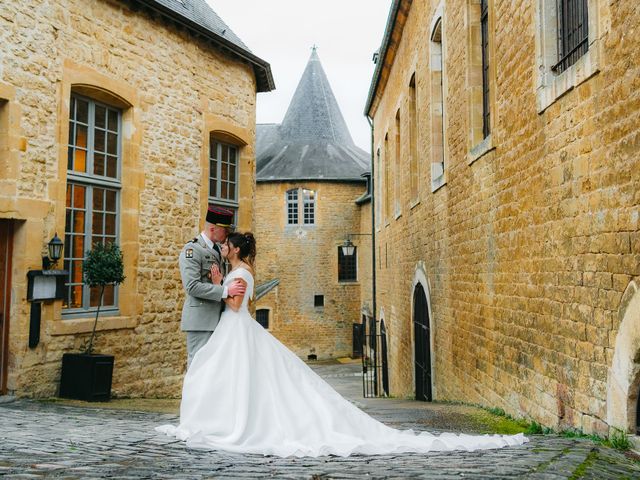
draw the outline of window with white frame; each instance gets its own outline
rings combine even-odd
[[[315,225],[315,220],[316,192],[312,190],[300,188],[291,189],[286,192],[286,205],[287,225]]]
[[[238,195],[239,164],[238,159],[238,147],[218,141],[215,137],[211,136],[209,144],[209,204],[221,206],[234,211],[234,224],[237,223]]]
[[[66,314],[96,309],[100,300],[100,290],[96,287],[91,288],[84,283],[83,268],[85,253],[98,243],[117,243],[119,226],[119,199],[121,187],[121,148],[122,114],[120,110],[85,97],[72,93],[70,106],[66,200],[64,267],[69,273],[65,285],[66,292],[63,306]],[[108,310],[117,308],[117,286],[106,286],[101,308]]]

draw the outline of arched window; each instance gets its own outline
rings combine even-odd
[[[221,205],[234,211],[237,217],[238,202],[239,196],[238,188],[239,172],[238,173],[239,162],[238,147],[221,141],[211,133],[209,145],[209,203],[215,205]],[[237,218],[234,218],[234,223],[237,223]]]
[[[438,17],[432,31],[430,44],[431,70],[431,155],[432,159],[431,166],[431,175],[432,191],[434,191],[445,183],[445,123],[445,99],[444,90],[445,74],[444,70],[443,27],[442,17]]]
[[[419,174],[418,161],[417,138],[418,127],[417,124],[417,102],[416,89],[415,72],[410,79],[409,88],[409,155],[410,185],[410,200],[412,203],[418,200],[418,186]]]
[[[401,121],[400,117],[401,113],[398,108],[395,118],[395,148],[394,183],[394,214],[396,217],[400,215],[402,204],[402,176],[403,168],[401,156]]]
[[[392,195],[390,181],[390,172],[391,168],[390,164],[389,145],[388,132],[384,139],[384,160],[383,158],[384,166],[384,214],[385,222],[389,221],[391,214],[391,197]]]
[[[316,192],[312,190],[301,188],[290,189],[286,193],[286,225],[314,225],[316,222]]]
[[[119,235],[122,156],[122,109],[74,92],[70,98],[69,135],[67,149],[67,169],[64,267],[69,273],[65,286],[66,292],[63,307],[67,313],[80,312],[97,308],[100,300],[100,293],[97,287],[92,288],[84,283],[83,268],[85,253],[98,243],[118,242]],[[105,311],[117,308],[117,287],[106,286],[101,308]]]

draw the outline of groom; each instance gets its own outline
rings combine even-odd
[[[186,292],[186,297],[182,313],[181,330],[186,332],[187,348],[187,367],[189,367],[196,352],[205,345],[219,322],[223,302],[225,298],[244,294],[245,286],[237,280],[227,287],[212,283],[212,265],[214,271],[221,270],[222,260],[219,244],[225,242],[228,234],[232,229],[233,212],[226,209],[209,206],[207,213],[204,228],[200,235],[187,243],[183,248],[179,257],[179,264],[183,286]]]

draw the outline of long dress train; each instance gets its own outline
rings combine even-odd
[[[184,441],[192,448],[282,456],[307,456],[364,454],[368,455],[434,451],[490,449],[522,444],[528,440],[521,434],[511,436],[495,435],[471,435],[447,433],[436,435],[425,432],[402,431],[391,428],[374,419],[346,400],[251,317],[246,305],[253,291],[254,281],[249,271],[239,267],[226,277],[225,285],[239,277],[248,282],[245,297],[238,313],[227,308],[223,313],[219,324],[206,345],[196,354],[184,379],[179,426],[163,425],[155,429]]]

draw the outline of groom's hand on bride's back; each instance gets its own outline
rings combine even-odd
[[[228,288],[228,295],[229,297],[233,297],[241,295],[245,295],[244,294],[246,290],[246,286],[245,283],[240,280],[234,280]]]

